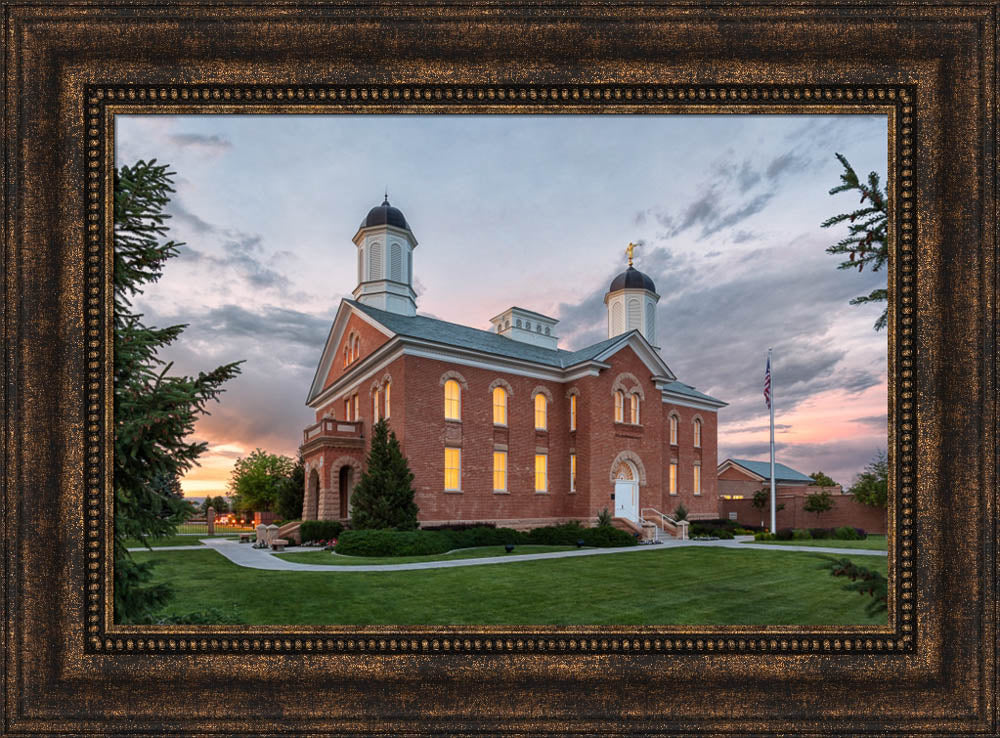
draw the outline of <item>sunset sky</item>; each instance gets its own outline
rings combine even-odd
[[[662,356],[681,381],[730,403],[720,411],[719,458],[768,458],[768,415],[761,393],[767,348],[772,345],[777,460],[806,473],[822,470],[846,486],[886,441],[886,334],[872,329],[882,307],[848,305],[848,299],[885,285],[885,274],[836,270],[838,258],[824,253],[847,229],[821,229],[823,219],[858,206],[855,194],[828,195],[842,171],[834,152],[844,153],[862,177],[874,169],[885,181],[888,127],[883,116],[316,116],[127,116],[117,118],[116,160],[119,165],[154,158],[176,171],[170,236],[187,244],[136,304],[149,325],[190,324],[168,355],[176,372],[191,374],[242,358],[247,364],[195,430],[210,450],[182,483],[187,496],[224,494],[233,461],[258,447],[294,457],[303,429],[315,417],[304,403],[334,313],[356,284],[356,248],[350,240],[369,208],[380,203],[387,187],[391,203],[403,211],[418,240],[414,268],[419,313],[488,330],[490,318],[513,304],[555,317],[561,348],[578,349],[606,337],[605,292],[613,276],[624,269],[627,242],[641,243],[634,265],[652,277],[661,296],[657,324]]]

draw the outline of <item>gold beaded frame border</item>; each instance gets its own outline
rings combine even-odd
[[[731,653],[752,654],[898,654],[915,652],[916,499],[914,354],[916,343],[916,295],[915,89],[908,85],[865,86],[451,85],[318,85],[314,86],[200,85],[108,85],[86,87],[83,111],[87,136],[85,253],[86,443],[85,455],[86,651],[92,653],[176,653],[555,654]],[[889,479],[888,626],[324,626],[126,626],[113,623],[113,399],[112,240],[113,230],[114,116],[124,114],[317,114],[427,113],[676,114],[709,112],[719,114],[883,114],[888,118],[888,196],[890,201],[888,287]]]

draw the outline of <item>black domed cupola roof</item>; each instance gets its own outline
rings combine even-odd
[[[656,292],[654,283],[650,277],[631,266],[629,266],[626,270],[615,277],[610,286],[609,292],[614,292],[623,289],[644,289],[654,293]]]
[[[405,218],[400,210],[390,205],[386,196],[382,204],[371,209],[359,228],[364,228],[387,225],[393,226],[404,229],[410,230]]]

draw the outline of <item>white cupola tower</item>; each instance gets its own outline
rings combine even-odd
[[[352,294],[357,301],[379,309],[409,316],[416,315],[416,294],[412,286],[412,251],[418,244],[401,210],[390,205],[386,196],[382,204],[371,209],[352,240],[357,245],[358,283]]]
[[[629,259],[628,269],[614,278],[605,297],[608,313],[608,338],[633,330],[638,330],[648,342],[656,349],[656,305],[661,297],[656,293],[654,283],[649,277],[632,266],[634,244],[629,244],[627,251]]]

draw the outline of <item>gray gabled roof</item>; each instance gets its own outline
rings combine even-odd
[[[711,396],[696,390],[694,387],[685,384],[679,381],[674,381],[662,386],[661,390],[667,392],[692,398],[693,399],[705,401],[712,403],[718,403],[727,404]]]
[[[568,351],[560,349],[549,349],[516,340],[491,332],[420,315],[408,316],[381,310],[353,300],[344,300],[351,306],[366,314],[391,331],[399,335],[531,362],[562,369],[593,359],[616,342],[626,340],[630,334],[623,334],[594,344],[578,351]]]
[[[775,462],[775,481],[796,482],[810,484],[814,481],[811,477],[780,463]],[[727,460],[747,470],[756,475],[765,479],[770,479],[770,461],[757,461],[731,458]]]

